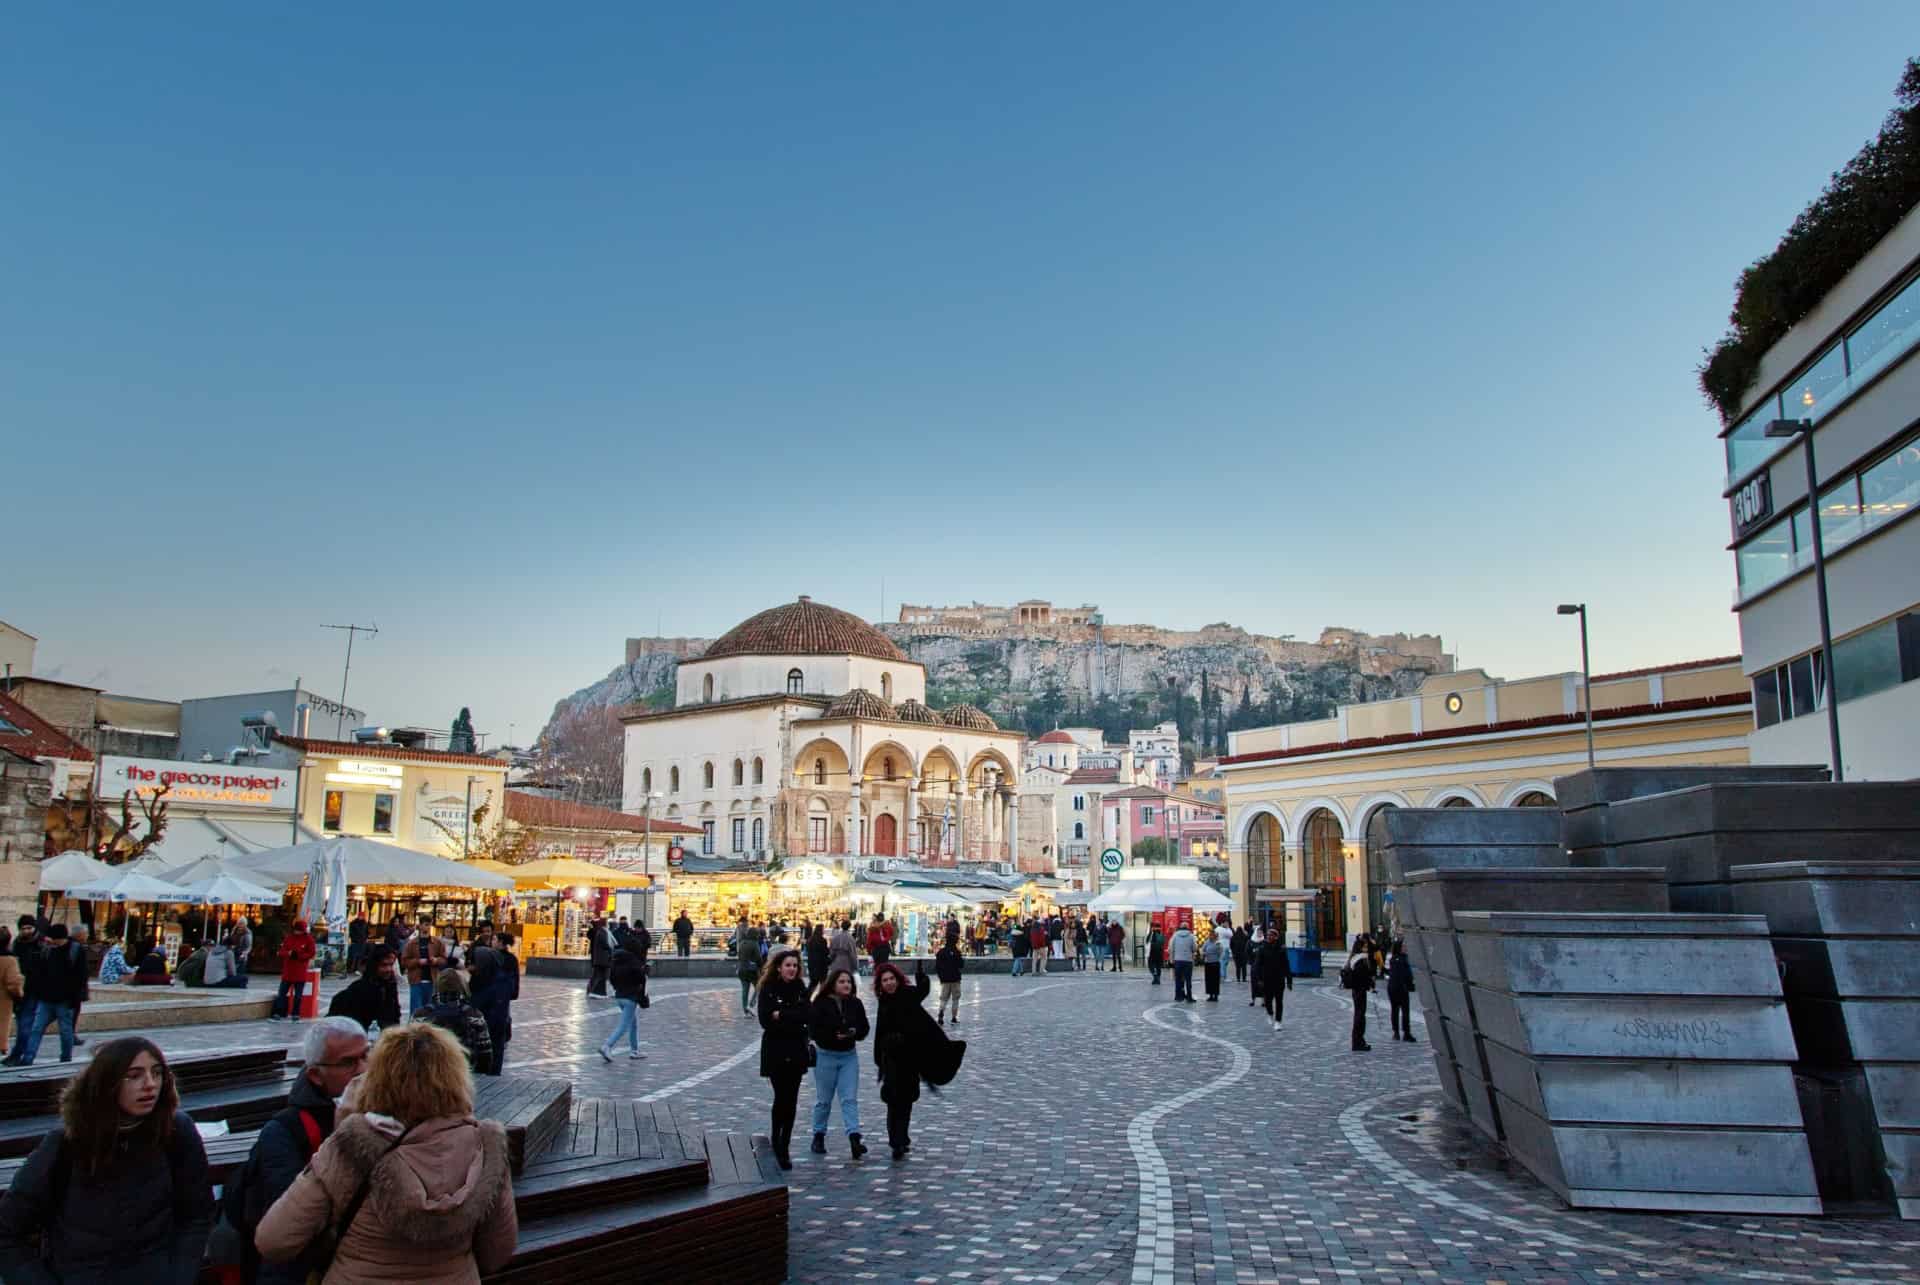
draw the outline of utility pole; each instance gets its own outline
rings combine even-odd
[[[321,627],[346,631],[348,635],[340,705],[341,709],[337,716],[336,739],[343,739],[348,685],[351,663],[351,655],[355,633],[365,632],[372,636],[378,633],[377,625],[361,626],[354,624],[328,624]]]

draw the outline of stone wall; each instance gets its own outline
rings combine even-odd
[[[19,915],[33,912],[37,902],[39,872],[38,862],[44,856],[46,812],[51,793],[51,767],[0,751],[0,922],[11,924]]]

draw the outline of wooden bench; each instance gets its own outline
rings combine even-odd
[[[787,1273],[788,1190],[765,1141],[730,1132],[698,1129],[679,1119],[667,1104],[589,1099],[575,1105],[569,1129],[514,1182],[521,1237],[516,1255],[505,1269],[487,1278],[489,1285],[578,1285],[582,1282],[627,1282],[639,1263],[650,1280],[671,1272],[693,1279],[745,1278],[779,1280]]]
[[[521,1173],[529,1157],[541,1154],[568,1125],[572,1107],[572,1084],[564,1079],[510,1076],[475,1076],[475,1114],[478,1118],[496,1120],[506,1126],[510,1164],[515,1174]]]
[[[184,1097],[193,1091],[280,1080],[288,1055],[284,1045],[276,1045],[198,1054],[183,1054],[167,1059],[178,1091]],[[64,1086],[86,1066],[81,1062],[52,1062],[0,1072],[0,1120],[13,1120],[57,1112]]]

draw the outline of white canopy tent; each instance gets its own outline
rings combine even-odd
[[[69,849],[41,862],[39,869],[40,890],[44,892],[65,892],[71,888],[113,878],[114,868],[77,849]]]
[[[201,858],[186,866],[167,870],[162,877],[175,884],[188,885],[219,875],[234,877],[259,887],[271,889],[284,889],[288,881],[256,872],[244,871],[233,867],[229,859],[213,856]]]
[[[411,885],[511,891],[515,885],[510,877],[388,843],[351,836],[338,836],[229,859],[228,866],[245,877],[266,876],[288,884],[306,879],[318,860],[324,872],[338,855],[346,882],[355,885]]]
[[[1097,912],[1151,912],[1183,907],[1199,912],[1231,911],[1233,904],[1229,898],[1202,883],[1193,867],[1128,867],[1115,884],[1088,902],[1088,908]]]
[[[182,887],[147,874],[129,870],[117,870],[107,879],[67,889],[67,895],[76,900],[115,902],[188,903],[199,904]]]

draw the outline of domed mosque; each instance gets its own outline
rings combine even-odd
[[[948,866],[963,860],[1015,862],[1022,733],[1000,729],[985,712],[964,703],[941,710],[926,705],[926,671],[867,621],[805,596],[751,616],[677,667],[674,707],[654,712],[637,706],[621,712],[625,739],[624,810],[639,814],[651,799],[652,814],[701,828],[704,853],[764,860],[775,854],[832,859],[897,856]]]

